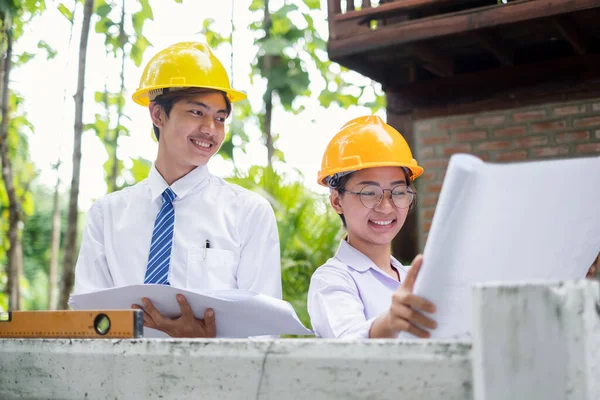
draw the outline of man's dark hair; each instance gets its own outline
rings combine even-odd
[[[163,109],[168,118],[174,105],[179,101],[183,99],[201,94],[214,93],[221,93],[225,99],[227,116],[229,116],[232,110],[232,106],[230,101],[225,92],[217,90],[202,88],[189,88],[178,90],[169,90],[167,87],[161,95],[157,96],[154,102]],[[160,134],[159,128],[155,125],[152,126],[157,140],[159,140]]]

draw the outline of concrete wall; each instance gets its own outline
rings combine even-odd
[[[488,285],[474,289],[474,320],[473,343],[457,342],[374,340],[352,342],[309,339],[265,341],[228,340],[0,340],[0,399],[299,399],[314,399],[497,400],[600,400],[600,320],[598,308],[600,289],[597,281],[557,284]]]

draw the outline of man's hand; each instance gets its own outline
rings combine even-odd
[[[438,326],[436,322],[422,314],[418,309],[429,313],[434,313],[436,309],[435,305],[428,301],[420,297],[413,294],[413,290],[416,279],[422,263],[422,256],[420,255],[414,259],[405,279],[399,288],[392,296],[392,303],[389,310],[374,321],[370,333],[370,337],[390,337],[394,338],[401,331],[406,331],[417,337],[423,338],[427,338],[431,335],[423,328],[435,329]]]
[[[204,315],[204,319],[196,319],[189,304],[183,295],[179,294],[176,297],[181,310],[181,316],[173,319],[165,317],[157,310],[149,299],[145,298],[142,299],[144,306],[132,305],[132,308],[139,309],[144,311],[144,326],[162,331],[173,337],[198,338],[212,338],[216,337],[216,327],[214,311],[211,309],[207,309]]]

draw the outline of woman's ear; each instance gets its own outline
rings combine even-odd
[[[163,108],[156,103],[155,102],[151,102],[149,106],[149,110],[152,121],[154,125],[160,128],[162,128],[164,124],[164,112]]]
[[[343,214],[343,209],[341,203],[341,197],[340,193],[336,190],[332,189],[330,193],[329,199],[331,205],[338,214]]]

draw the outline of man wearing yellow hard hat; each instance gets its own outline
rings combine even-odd
[[[330,204],[341,218],[347,233],[334,256],[316,270],[312,277],[308,295],[308,309],[316,336],[327,338],[393,338],[402,330],[422,338],[430,335],[424,328],[435,329],[436,323],[420,311],[435,312],[435,305],[413,294],[412,289],[423,258],[417,255],[409,270],[391,255],[391,243],[402,227],[415,201],[416,193],[412,183],[423,171],[414,158],[408,144],[399,132],[376,116],[355,118],[346,124],[333,138],[326,148],[318,178],[319,183],[330,188]]]
[[[158,143],[158,155],[147,179],[133,186],[111,194],[96,202],[89,211],[76,270],[75,293],[83,293],[105,288],[135,284],[164,284],[182,288],[206,290],[219,289],[245,289],[281,299],[280,247],[275,218],[270,204],[262,197],[211,174],[206,164],[219,149],[224,139],[226,120],[231,112],[231,104],[246,98],[244,93],[232,89],[225,69],[206,44],[192,42],[174,44],[155,55],[145,68],[133,100],[148,109]],[[144,324],[174,337],[216,337],[215,314],[208,309],[203,319],[195,318],[184,296],[177,296],[183,316],[174,320],[162,316],[148,299],[135,307],[144,309]]]

